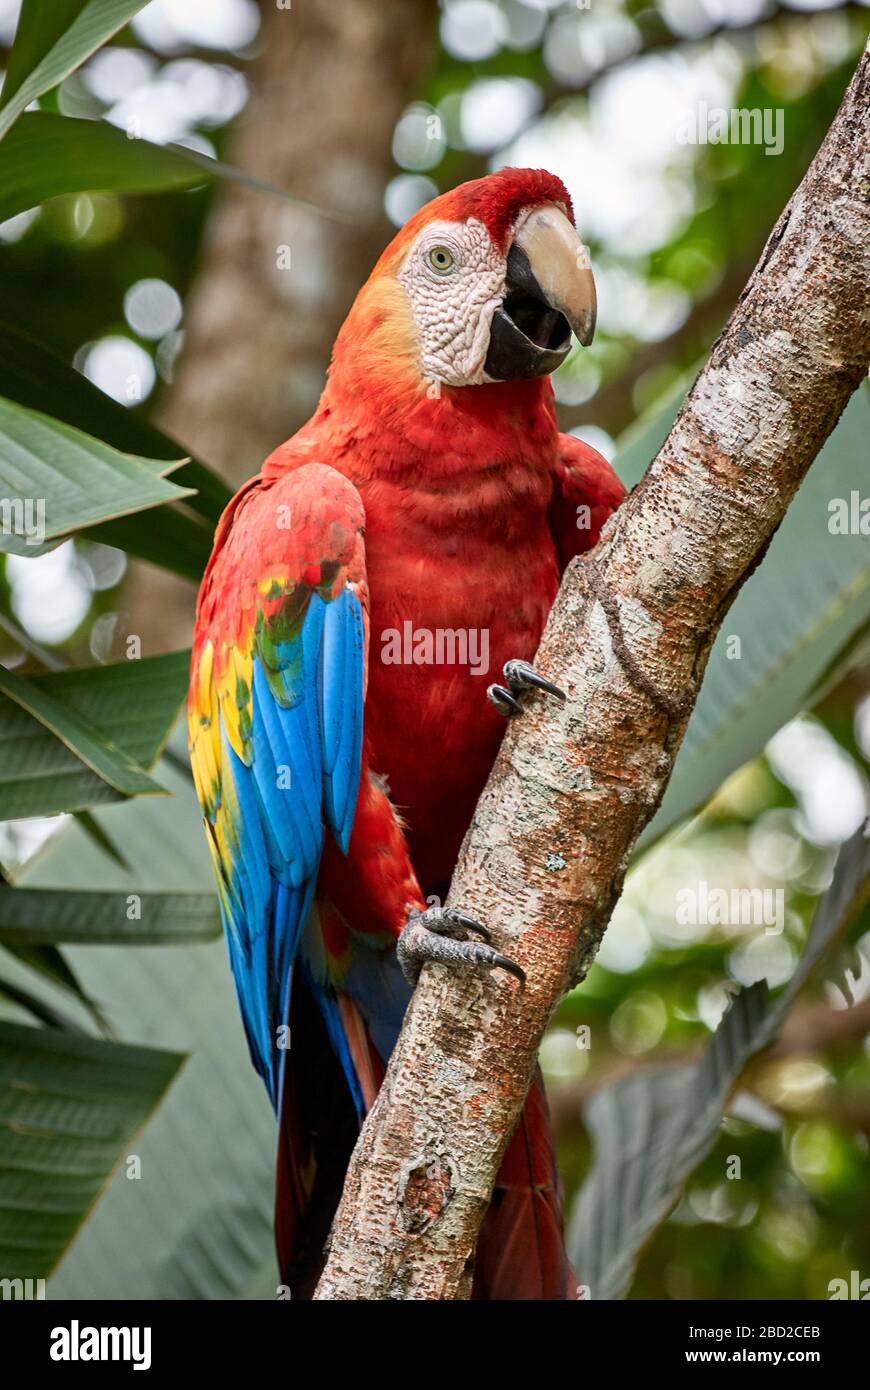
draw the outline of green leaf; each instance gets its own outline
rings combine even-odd
[[[98,729],[69,706],[61,702],[36,683],[0,667],[0,694],[17,705],[58,739],[76,758],[116,791],[125,796],[159,793],[163,791],[126,752],[104,738]]]
[[[190,650],[185,650],[94,667],[72,669],[34,678],[32,682],[72,708],[104,732],[109,739],[142,766],[151,769],[164,748],[186,697],[190,666]]]
[[[700,691],[662,806],[638,842],[642,851],[680,821],[698,810],[735,770],[760,753],[774,733],[812,701],[813,694],[828,668],[870,620],[870,552],[864,535],[832,535],[828,529],[831,498],[849,499],[856,484],[855,461],[863,456],[870,431],[870,388],[863,386],[855,394],[790,507],[760,567],[747,581],[726,618],[714,645]],[[682,400],[671,397],[653,417],[631,432],[625,451],[618,451],[615,465],[625,482],[635,482],[664,439]]]
[[[82,1004],[95,1024],[103,1031],[107,1031],[104,1017],[98,1005],[83,990],[76,975],[58,948],[51,945],[40,945],[32,946],[7,944],[6,950],[22,965],[30,968],[51,984],[59,988]]]
[[[32,947],[28,946],[7,945],[7,949],[25,964],[30,966],[50,981],[84,998],[75,976],[58,950],[51,946]]]
[[[50,401],[52,417],[102,441],[122,453],[146,456],[160,472],[164,463],[175,463],[186,450],[137,414],[111,398],[37,339],[15,325],[0,320],[0,395],[33,410],[40,410]],[[232,490],[218,475],[197,460],[184,463],[172,473],[174,483],[196,491],[180,505],[192,510],[214,526],[232,496]],[[176,514],[174,510],[162,513],[159,530],[163,529],[168,519]],[[104,530],[93,531],[94,539],[105,539]]]
[[[50,4],[40,4],[30,0],[23,0],[17,28],[3,83],[0,106],[6,103],[20,87],[30,73],[52,48],[82,10],[87,0],[55,0]]]
[[[0,887],[0,946],[36,946],[61,943],[101,944],[166,944],[212,940],[220,934],[221,926],[216,895],[212,893],[98,892]],[[128,913],[132,910],[139,914],[131,919]],[[136,900],[131,909],[131,897]]]
[[[36,677],[25,681],[0,670],[2,681],[23,690],[23,701],[0,698],[0,816],[7,819],[79,810],[106,802],[117,801],[129,794],[101,775],[61,737],[26,705],[35,700],[55,723],[68,724],[67,737],[83,727],[92,744],[98,741],[98,753],[120,762],[119,780],[141,785],[151,792],[164,790],[141,770],[151,767],[162,749],[185,697],[190,654],[179,653]]]
[[[8,944],[5,949],[13,958],[42,976],[46,980],[73,995],[87,1009],[98,1026],[103,1027],[104,1021],[98,1007],[86,996],[75,974],[58,948],[53,945],[36,945]],[[0,867],[0,885],[7,887],[8,879]]]
[[[185,516],[180,508],[171,506],[162,508],[158,520],[143,519],[138,515],[120,518],[76,533],[84,539],[116,547],[133,556],[150,562],[198,585],[208,562],[214,542],[214,529],[201,524],[198,519]]]
[[[148,194],[196,187],[224,178],[300,206],[328,219],[343,221],[343,216],[294,197],[270,184],[201,153],[179,145],[159,145],[140,138],[133,138],[106,121],[73,118],[49,112],[28,112],[0,142],[0,222],[58,195],[99,191],[120,194]]]
[[[870,840],[860,830],[840,852],[831,887],[818,904],[807,945],[789,984],[772,1003],[766,985],[759,983],[739,993],[697,1065],[650,1067],[597,1092],[583,1113],[595,1143],[595,1160],[577,1200],[569,1229],[569,1247],[575,1268],[594,1300],[620,1299],[629,1287],[641,1248],[676,1203],[686,1179],[713,1147],[726,1103],[746,1063],[774,1039],[803,984],[870,890]]]
[[[34,657],[44,670],[51,671],[57,671],[65,669],[65,665],[55,654],[32,639],[29,634],[12,619],[0,611],[0,629],[9,636],[22,652]]]
[[[184,489],[181,502],[164,505],[158,525],[143,525],[139,512],[86,527],[77,533],[92,541],[115,546],[196,582],[200,579],[212,550],[214,525],[232,495],[227,485],[198,461],[176,464],[182,448],[99,390],[83,376],[23,332],[6,324],[0,324],[0,395],[32,410],[50,400],[54,419],[86,432],[125,454],[137,454],[136,463],[144,470],[158,474],[173,469],[173,486]],[[9,537],[4,547],[26,556],[42,553],[43,548]],[[61,537],[43,547],[51,550]],[[154,457],[140,457],[145,451]]]
[[[0,93],[0,139],[31,102],[58,84],[143,8],[148,0],[49,0],[23,0],[22,8],[10,61],[11,78]]]
[[[123,454],[60,421],[0,398],[0,551],[27,556],[39,554],[74,531],[111,519],[155,507],[188,496],[188,491],[164,480],[163,474],[174,468],[174,464]]]
[[[82,1032],[77,1023],[47,1001],[35,995],[30,991],[0,977],[0,998],[26,1011],[48,1027],[57,1028],[67,1032],[78,1033]]]
[[[109,948],[93,951],[84,946],[64,948],[88,991],[101,1000],[120,1038],[131,1041],[160,1040],[162,1045],[191,1053],[183,1072],[136,1145],[149,1181],[131,1183],[119,1172],[52,1279],[49,1296],[111,1298],[221,1297],[274,1299],[278,1282],[271,1219],[274,1191],[275,1121],[263,1086],[251,1067],[222,941],[202,945]],[[91,844],[75,824],[56,837],[24,872],[25,885],[90,889],[96,884],[121,892],[148,888],[212,890],[214,879],[193,787],[188,778],[162,762],[159,774],[174,794],[159,804],[149,797],[98,809],[94,814],[131,863],[126,875]]]
[[[176,1076],[184,1058],[176,1053],[110,1043],[66,1033],[0,1022],[0,1207],[4,1216],[0,1232],[0,1268],[6,1278],[42,1278],[50,1273],[111,1175],[130,1150],[133,1137],[145,1123]]]
[[[224,1206],[208,1208],[194,1223],[181,1225],[175,1242],[155,1271],[155,1283],[162,1299],[194,1301],[263,1298],[274,1302],[278,1283],[275,1264],[272,1203],[263,1199],[259,1205],[245,1205],[237,1199]]]
[[[16,873],[14,882],[34,886],[92,891],[96,885],[102,890],[214,893],[215,887],[214,871],[202,825],[202,814],[189,773],[170,760],[169,754],[186,750],[186,720],[182,717],[171,734],[170,747],[166,749],[155,772],[171,795],[165,799],[142,798],[101,805],[90,813],[128,862],[125,869],[106,856],[76,823],[71,823]],[[149,658],[148,663],[167,659]]]
[[[129,868],[128,861],[103,828],[89,811],[84,810],[75,813],[76,819],[78,823],[92,841],[97,845],[124,870]]]
[[[191,160],[180,148],[128,137],[124,131],[104,121],[72,118],[45,112],[32,112],[22,117],[0,144],[0,222],[59,195],[89,192],[111,192],[119,194],[148,194],[189,188],[209,182],[218,173]]]

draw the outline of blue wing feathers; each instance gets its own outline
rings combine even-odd
[[[319,686],[321,710],[321,737],[325,772],[329,777],[333,773],[340,743],[342,716],[347,692],[345,686],[347,674],[345,657],[346,610],[343,594],[331,604],[324,625]]]
[[[363,617],[360,602],[350,590],[345,590],[333,606],[338,611],[328,613],[324,638],[324,659],[322,665],[321,689],[324,777],[324,799],[328,822],[343,851],[347,852],[358,790],[362,735]]]
[[[332,781],[332,824],[343,850],[347,851],[358,789],[358,771],[361,748],[362,718],[361,660],[362,650],[362,615],[358,602],[349,593],[344,638],[344,702],[347,713],[342,720],[338,755]]]
[[[230,960],[252,1056],[277,1108],[280,1100],[285,1052],[278,1044],[278,1029],[287,1021],[290,984],[301,933],[311,905],[323,844],[324,824],[331,829],[345,853],[350,839],[360,775],[363,717],[364,621],[360,599],[347,587],[329,602],[312,593],[298,634],[269,653],[279,670],[267,674],[258,650],[253,657],[251,750],[250,767],[237,756],[223,731],[223,799],[227,809],[232,863],[224,915]],[[362,1098],[335,996],[306,969],[306,981],[313,989],[358,1110],[362,1113]]]

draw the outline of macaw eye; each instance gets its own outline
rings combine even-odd
[[[431,267],[438,273],[443,275],[451,272],[455,264],[454,257],[451,251],[445,246],[435,246],[428,253],[428,260]]]

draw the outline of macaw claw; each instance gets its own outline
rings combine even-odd
[[[487,691],[487,696],[499,712],[508,717],[514,714],[523,712],[523,707],[517,696],[525,690],[537,689],[562,701],[566,698],[562,690],[540,674],[527,662],[516,659],[507,662],[503,668],[507,686],[491,685]]]
[[[524,983],[527,976],[520,966],[490,946],[491,934],[488,929],[461,911],[449,908],[433,907],[422,913],[416,912],[411,915],[398,940],[397,955],[403,974],[411,985],[416,985],[422,965],[428,961],[453,967],[489,969],[498,968],[506,970]],[[482,937],[479,941],[468,940],[469,933]]]
[[[523,707],[510,690],[497,684],[491,684],[486,691],[487,697],[494,706],[496,710],[507,718],[516,713],[523,713]]]

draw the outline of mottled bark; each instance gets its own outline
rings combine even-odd
[[[569,566],[535,664],[569,693],[564,709],[539,699],[509,729],[460,857],[449,900],[491,927],[498,945],[528,971],[525,990],[505,975],[459,978],[438,967],[425,967],[383,1086],[352,1158],[318,1299],[447,1299],[465,1296],[476,1237],[503,1149],[521,1108],[538,1046],[553,1010],[569,982],[584,977],[619,894],[631,849],[661,800],[716,630],[746,576],[762,556],[801,480],[866,370],[870,356],[868,220],[870,69],[866,53],[822,148],[772,233],[756,268],[664,446],[630,499],[608,525],[594,554]]]

